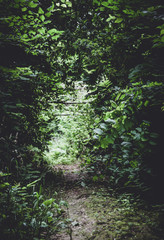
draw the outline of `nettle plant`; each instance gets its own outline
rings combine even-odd
[[[151,153],[153,149],[157,144],[159,134],[152,131],[152,124],[150,120],[145,117],[144,113],[150,110],[154,106],[158,107],[161,106],[161,100],[157,101],[155,95],[160,93],[162,90],[162,84],[156,83],[142,84],[136,83],[131,86],[124,89],[116,87],[111,90],[110,99],[105,101],[104,104],[106,111],[102,112],[101,118],[97,119],[96,120],[93,137],[96,144],[93,151],[93,159],[87,162],[94,165],[94,172],[97,168],[97,173],[102,174],[106,174],[109,176],[109,180],[116,186],[117,185],[132,186],[135,182],[139,187],[140,171],[145,171],[149,174],[151,174],[151,170],[145,167],[144,158]],[[143,187],[141,183],[140,187]]]

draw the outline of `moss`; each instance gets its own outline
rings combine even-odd
[[[69,209],[67,210],[68,218],[79,223],[71,225],[73,239],[98,240],[115,240],[113,239],[122,240],[164,240],[164,233],[163,231],[164,227],[163,214],[159,212],[159,207],[158,210],[145,208],[141,208],[141,205],[138,205],[133,198],[133,203],[130,201],[129,196],[123,195],[118,198],[114,197],[109,194],[105,188],[91,185],[82,188],[74,184],[69,184],[63,180],[64,189],[59,184],[58,189],[60,193],[57,197],[68,201]],[[62,238],[60,239],[65,239],[61,234]]]
[[[159,237],[155,235],[159,228],[157,225],[158,214],[156,214],[151,210],[145,210],[138,208],[136,203],[132,204],[128,200],[124,199],[124,201],[120,201],[117,199],[109,196],[109,195],[105,196],[104,192],[99,191],[99,192],[92,194],[86,202],[86,205],[88,213],[91,218],[96,219],[96,229],[92,239],[96,240],[101,239],[109,239],[107,240],[114,239],[121,240],[126,239],[131,240],[135,239],[136,240],[159,240],[164,239],[159,232]],[[154,225],[156,226],[155,232],[152,227],[150,227]]]

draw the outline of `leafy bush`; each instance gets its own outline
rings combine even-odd
[[[161,108],[163,103],[162,102],[163,85],[155,82],[156,83],[149,83],[145,85],[138,83],[124,89],[118,88],[111,89],[110,94],[110,100],[105,100],[103,109],[106,109],[101,114],[101,118],[96,121],[94,130],[93,131],[93,137],[95,146],[92,152],[93,155],[90,164],[94,166],[93,170],[100,174],[107,174],[111,183],[115,186],[137,187],[141,190],[145,190],[148,186],[143,183],[147,177],[147,183],[154,173],[154,170],[151,165],[147,160],[156,150],[156,146],[159,144],[160,138],[161,124],[157,127],[156,125],[158,121],[154,122],[152,120],[152,113],[148,115],[148,114],[153,107],[160,113],[160,118],[162,118],[162,113]],[[158,161],[159,169],[162,163]],[[150,160],[155,162],[155,159]]]
[[[33,239],[37,240],[45,239],[49,239],[50,235],[58,231],[59,227],[63,220],[61,216],[62,216],[62,212],[60,204],[57,204],[55,198],[46,199],[42,192],[41,185],[39,192],[36,189],[36,183],[39,181],[37,180],[24,186],[19,185],[21,184],[12,185],[6,181],[2,180],[4,178],[9,175],[1,172],[0,179],[2,183],[0,185],[0,224],[1,232],[0,238],[4,240],[25,239]]]

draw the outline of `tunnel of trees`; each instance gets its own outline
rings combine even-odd
[[[135,194],[139,194],[141,198],[148,199],[155,203],[163,204],[164,164],[163,160],[164,152],[164,91],[163,85],[164,71],[164,10],[163,1],[119,0],[32,0],[0,0],[1,23],[0,28],[0,158],[0,229],[4,229],[0,239],[42,239],[37,237],[42,229],[47,229],[52,223],[57,227],[60,220],[60,203],[55,203],[53,198],[46,199],[42,194],[48,169],[60,158],[68,156],[72,159],[80,159],[85,167],[87,166],[94,180],[104,179],[105,183],[121,193],[127,191]],[[60,139],[64,133],[67,138],[67,151],[62,155],[55,153],[50,161],[48,155],[48,146],[52,138]]]

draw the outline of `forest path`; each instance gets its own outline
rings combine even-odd
[[[93,230],[94,232],[95,226],[95,219],[90,216],[89,215],[87,207],[88,198],[94,191],[85,186],[84,179],[86,179],[86,173],[81,170],[80,164],[75,164],[73,165],[58,165],[53,167],[60,179],[61,176],[60,184],[58,192],[58,197],[68,203],[68,208],[66,211],[66,217],[71,221],[69,225],[69,229],[66,229],[62,232],[53,238],[53,240],[78,240],[89,239],[92,235]]]
[[[131,203],[131,195],[125,194],[118,198],[113,196],[111,191],[108,189],[101,183],[88,180],[88,176],[85,170],[81,168],[79,164],[72,165],[58,165],[53,168],[57,174],[56,182],[60,185],[57,186],[58,198],[67,202],[69,207],[65,209],[66,213],[66,218],[70,219],[69,228],[63,228],[63,231],[52,237],[51,240],[125,240],[123,239],[132,240],[164,240],[164,232],[163,234],[164,225],[159,225],[160,216],[159,211],[141,207],[140,208],[136,202]]]

